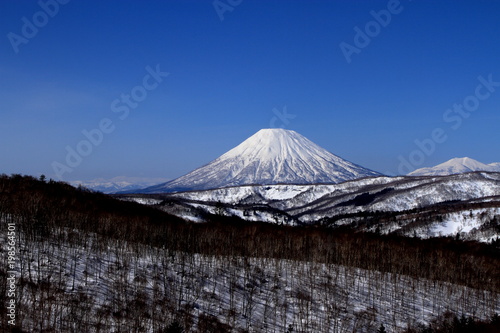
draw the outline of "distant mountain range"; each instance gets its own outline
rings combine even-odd
[[[380,176],[381,174],[348,161],[331,153],[294,131],[282,129],[262,129],[240,144],[213,161],[181,177],[168,182],[143,189],[139,193],[161,193],[212,189],[232,186],[253,185],[335,183],[366,177]]]
[[[81,186],[91,190],[100,192],[108,194],[123,191],[132,191],[139,190],[146,187],[166,181],[168,179],[162,178],[154,178],[132,177],[125,177],[121,176],[119,177],[115,177],[111,179],[105,179],[101,178],[88,181],[82,181],[78,180],[68,182],[73,186],[77,187]]]
[[[485,164],[475,160],[467,157],[461,158],[453,158],[448,161],[433,167],[429,167],[418,169],[408,174],[410,176],[428,176],[447,175],[464,173],[468,172],[481,171],[500,172],[500,163]]]

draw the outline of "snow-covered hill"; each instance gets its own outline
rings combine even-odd
[[[164,182],[168,179],[160,178],[152,178],[130,177],[126,177],[120,176],[109,179],[105,179],[101,178],[88,181],[83,181],[79,180],[70,182],[71,185],[77,187],[81,186],[91,190],[109,194],[118,192],[123,191],[132,191],[157,184],[161,182]]]
[[[381,174],[345,160],[327,151],[294,131],[281,129],[262,129],[239,145],[208,164],[172,181],[147,188],[140,193],[161,193],[194,190],[201,190],[235,186],[257,184],[262,185],[286,183],[293,184],[336,183],[365,177],[378,176]]]
[[[500,162],[495,162],[493,163],[487,164],[491,167],[495,169],[492,171],[496,172],[500,172]]]
[[[336,225],[355,225],[361,230],[373,231],[377,229],[384,233],[397,232],[407,235],[417,235],[424,238],[462,233],[471,239],[490,241],[500,235],[496,228],[500,221],[500,173],[477,172],[445,176],[383,177],[374,177],[344,182],[339,184],[301,185],[291,185],[283,184],[260,186],[241,186],[208,190],[166,194],[160,195],[153,201],[151,197],[138,195],[126,199],[144,203],[149,201],[170,213],[192,221],[202,221],[206,213],[230,216],[236,216],[249,221],[263,221],[273,223],[297,225],[301,224],[332,223]],[[381,212],[395,219],[385,221]],[[367,217],[371,217],[373,221],[368,223]]]
[[[431,176],[456,174],[477,171],[481,171],[500,172],[500,163],[485,164],[473,159],[466,157],[461,158],[454,158],[448,161],[433,167],[429,167],[418,169],[408,174],[410,176],[422,176],[426,175]]]

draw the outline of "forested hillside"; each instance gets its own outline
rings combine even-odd
[[[186,222],[156,209],[131,202],[120,201],[105,195],[71,187],[67,184],[19,175],[10,176],[2,175],[0,179],[1,242],[6,245],[7,225],[15,225],[16,234],[17,310],[16,325],[22,331],[94,331],[164,332],[178,324],[187,331],[211,332],[239,331],[258,332],[283,332],[288,328],[304,332],[326,332],[334,326],[340,331],[356,328],[360,331],[375,329],[382,323],[392,332],[430,322],[445,312],[486,320],[499,311],[500,271],[499,249],[497,245],[462,241],[451,238],[421,239],[356,232],[348,228],[335,230],[321,227],[293,227],[243,221],[237,218],[209,215],[205,224]],[[7,276],[7,256],[2,255],[2,278]],[[3,283],[0,292],[3,304],[7,299],[7,283]],[[5,306],[1,315],[5,318]]]

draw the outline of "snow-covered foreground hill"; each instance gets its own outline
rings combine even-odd
[[[18,232],[19,256],[17,260],[17,323],[27,331],[86,332],[158,332],[176,321],[189,332],[283,332],[291,328],[296,332],[373,332],[383,323],[389,332],[398,332],[417,323],[426,323],[446,311],[486,320],[500,311],[500,300],[497,294],[442,282],[327,264],[268,258],[245,258],[234,256],[214,256],[171,251],[154,247],[101,238],[97,236],[61,229],[42,239],[32,240]],[[0,270],[5,273],[7,256],[1,256],[2,264]],[[1,233],[1,242],[5,244],[5,233]]]

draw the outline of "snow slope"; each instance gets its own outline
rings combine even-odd
[[[488,166],[492,167],[494,172],[500,172],[500,162],[496,162],[488,164]]]
[[[294,131],[281,129],[262,129],[239,145],[208,164],[172,181],[144,189],[139,193],[160,193],[210,189],[234,186],[257,184],[263,185],[284,183],[291,184],[337,183],[348,180],[381,175],[376,172],[347,161],[327,151]]]
[[[336,184],[312,185],[288,185],[246,186],[171,194],[170,196],[194,201],[199,204],[206,203],[218,203],[251,206],[266,205],[284,211],[293,216],[299,216],[301,221],[311,221],[321,218],[339,214],[352,213],[363,211],[400,211],[424,207],[448,201],[477,199],[500,195],[500,174],[472,173],[473,174],[455,175],[444,177],[382,177],[362,179]],[[364,194],[373,195],[373,200],[362,204],[355,202],[356,198]]]
[[[359,218],[353,217],[343,217],[337,221],[336,225],[356,225],[362,230],[374,231],[378,226],[381,233],[399,232],[410,236],[417,235],[423,238],[462,233],[464,237],[488,242],[500,235],[495,226],[496,221],[500,219],[500,173],[476,172],[446,176],[382,177],[373,177],[344,182],[339,184],[299,185],[288,185],[284,184],[257,186],[253,185],[165,194],[159,196],[155,203],[165,200],[159,207],[172,214],[191,221],[202,222],[206,213],[236,216],[248,221],[260,221],[291,225],[312,224],[348,214],[361,214]],[[398,221],[366,225],[362,214],[373,214],[377,212],[391,212],[399,214]],[[424,222],[415,215],[405,213],[415,209],[420,210],[422,216],[429,216],[430,211],[433,218]],[[141,195],[125,198],[143,203],[150,197]],[[477,209],[478,204],[485,208]]]
[[[500,172],[500,163],[496,163],[486,164],[479,162],[473,159],[466,157],[461,158],[454,158],[448,161],[433,167],[429,167],[418,169],[408,174],[410,176],[420,176],[429,175],[427,176],[446,175],[457,174],[461,173],[477,171],[481,171]]]

